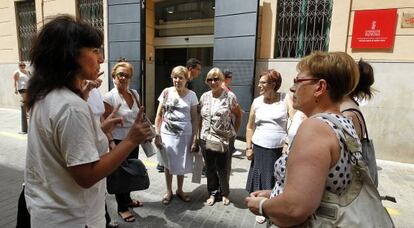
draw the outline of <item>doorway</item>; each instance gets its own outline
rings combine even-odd
[[[188,59],[191,58],[195,58],[201,61],[202,67],[202,71],[198,78],[192,81],[193,86],[193,90],[197,95],[198,99],[205,92],[209,90],[209,87],[204,83],[206,75],[212,67],[213,61],[213,47],[201,47],[199,48],[174,48],[156,49],[155,52],[155,100],[157,100],[163,90],[168,87],[172,86],[172,81],[170,77],[171,72],[174,67],[180,65],[185,66]]]

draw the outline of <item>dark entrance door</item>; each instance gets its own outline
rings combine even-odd
[[[180,65],[185,66],[186,62],[189,58],[196,58],[200,60],[202,64],[202,71],[199,77],[192,81],[193,85],[193,89],[196,93],[199,98],[203,92],[209,90],[207,86],[204,82],[206,75],[212,67],[213,53],[213,48],[209,47],[204,48],[178,48],[156,49],[155,54],[155,96],[156,100],[157,100],[163,89],[173,85],[170,77],[171,71],[174,67]]]

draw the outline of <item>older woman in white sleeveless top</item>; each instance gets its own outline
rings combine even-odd
[[[282,81],[280,73],[272,69],[263,72],[260,76],[258,85],[260,96],[255,99],[252,103],[248,122],[246,130],[246,155],[249,160],[252,160],[245,189],[250,193],[259,190],[272,189],[275,183],[275,179],[273,175],[275,161],[282,155],[282,151],[287,133],[288,107],[285,93],[277,92],[281,85]],[[257,223],[264,223],[264,217],[256,217]]]
[[[14,91],[15,95],[20,94],[22,99],[21,108],[21,117],[22,121],[21,123],[22,133],[26,133],[27,131],[27,111],[25,105],[24,106],[23,101],[25,98],[26,91],[28,84],[28,82],[30,77],[30,73],[26,68],[26,64],[23,62],[19,62],[19,68],[13,73],[13,77],[14,83],[13,82],[14,87]]]

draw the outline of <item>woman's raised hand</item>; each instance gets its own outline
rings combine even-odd
[[[127,137],[125,139],[137,145],[142,143],[147,140],[150,139],[153,134],[152,129],[151,131],[150,123],[144,119],[144,111],[145,111],[143,106],[141,106],[137,115],[135,122],[128,133]]]

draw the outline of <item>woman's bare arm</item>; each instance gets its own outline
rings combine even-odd
[[[263,203],[263,209],[272,222],[279,226],[285,227],[301,224],[317,209],[320,204],[324,190],[326,180],[330,167],[335,164],[339,156],[339,144],[335,134],[331,128],[320,120],[310,119],[303,122],[299,129],[290,153],[287,166],[287,177],[283,193]],[[245,200],[248,202],[249,208],[253,211],[257,209],[259,202],[264,198],[260,197],[249,197]]]

